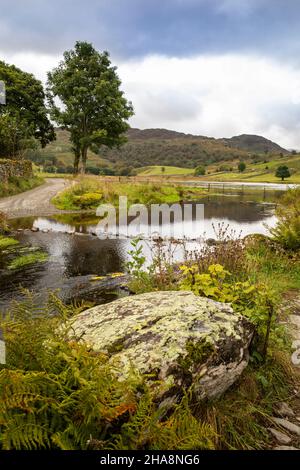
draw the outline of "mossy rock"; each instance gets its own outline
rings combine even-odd
[[[191,292],[166,291],[168,292],[153,292],[120,299],[105,305],[93,307],[73,318],[70,333],[73,339],[84,341],[95,351],[108,354],[112,363],[119,369],[120,379],[127,376],[133,368],[143,374],[148,374],[148,380],[161,383],[158,394],[161,397],[180,397],[191,384],[198,399],[218,397],[236,381],[248,363],[248,348],[255,328],[242,316],[235,313],[229,305],[196,296]]]

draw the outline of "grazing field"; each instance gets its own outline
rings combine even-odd
[[[183,168],[171,166],[150,166],[139,169],[137,174],[140,176],[163,176],[184,175],[193,175],[193,170],[188,168]]]
[[[292,177],[286,179],[284,183],[300,183],[300,155],[288,155],[290,156],[276,157],[270,160],[266,158],[264,162],[253,163],[245,161],[246,165],[246,168],[244,172],[239,172],[237,168],[239,162],[233,162],[228,166],[234,171],[216,171],[217,169],[216,165],[207,166],[207,175],[201,178],[218,181],[244,181],[255,182],[278,183],[282,181],[278,178],[275,175],[276,170],[279,166],[284,165],[288,167]]]

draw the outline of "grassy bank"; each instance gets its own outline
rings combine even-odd
[[[5,197],[15,195],[34,188],[44,183],[44,179],[39,176],[34,176],[30,178],[10,177],[7,183],[0,183],[0,197]]]
[[[127,196],[128,200],[128,204],[140,203],[145,205],[153,203],[175,203],[180,201],[197,199],[206,194],[204,188],[192,188],[182,187],[178,185],[155,183],[141,184],[143,183],[121,183],[113,181],[104,181],[95,177],[84,177],[77,180],[75,184],[56,196],[52,201],[57,208],[67,210],[93,209],[98,207],[100,203],[110,203],[114,205],[118,204],[120,196]]]

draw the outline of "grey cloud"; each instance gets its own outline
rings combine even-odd
[[[202,53],[215,53],[249,51],[270,55],[277,55],[292,60],[300,56],[299,22],[300,18],[300,3],[295,0],[145,0],[90,0],[86,2],[72,0],[1,0],[0,9],[0,50],[7,52],[37,51],[45,53],[57,54],[72,46],[77,39],[91,41],[100,49],[109,49],[115,57],[124,58],[142,56],[153,53],[159,53],[171,56],[184,56]]]

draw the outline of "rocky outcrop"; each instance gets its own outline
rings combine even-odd
[[[96,351],[102,351],[110,356],[110,361],[117,365],[121,380],[134,368],[138,373],[148,374],[148,380],[161,384],[158,393],[161,399],[173,400],[182,396],[183,392],[192,385],[196,398],[201,399],[218,397],[236,381],[248,363],[248,349],[253,333],[253,326],[243,317],[235,313],[229,305],[196,296],[190,292],[167,291],[169,292],[153,292],[120,299],[105,305],[96,306],[81,313],[72,320],[71,336],[87,343]]]

